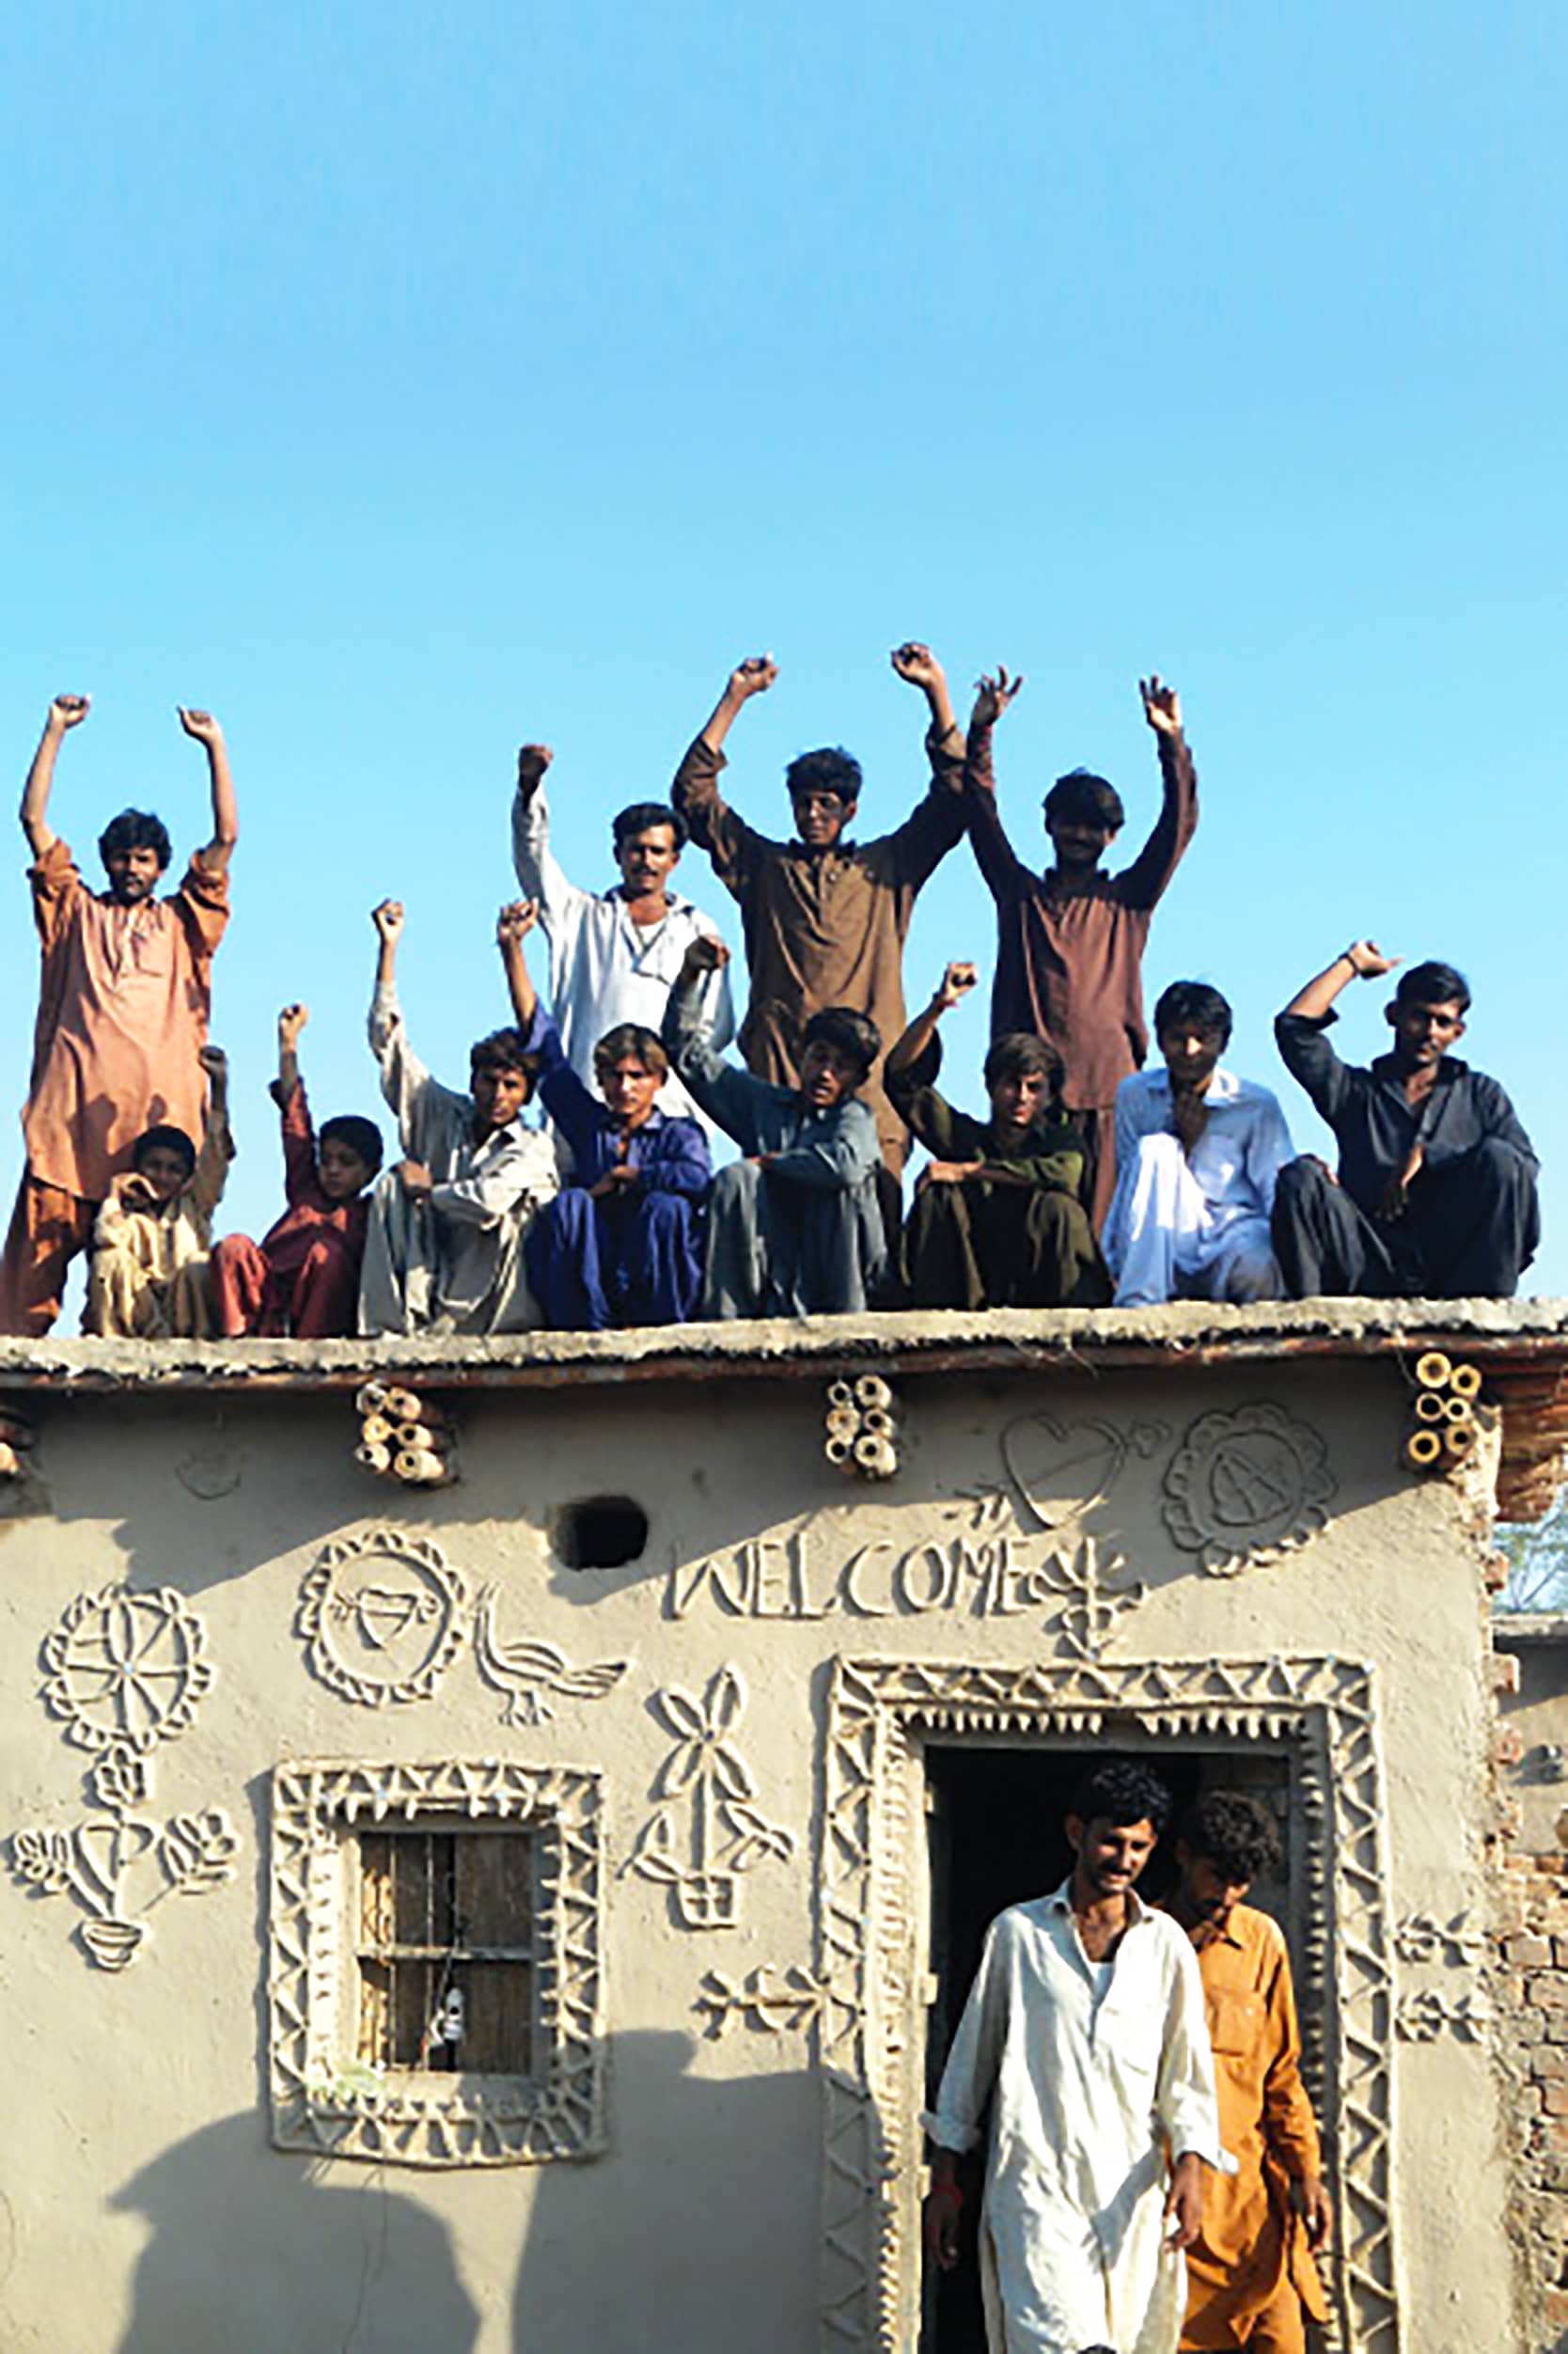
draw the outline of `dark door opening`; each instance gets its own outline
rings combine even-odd
[[[949,2047],[971,1985],[989,1922],[1006,1907],[1050,1892],[1066,1877],[1073,1859],[1061,1826],[1073,1788],[1081,1774],[1114,1752],[1104,1743],[1068,1748],[930,1744],[926,1755],[932,1975],[936,1988],[929,2015],[926,2054],[927,2104],[933,2105]],[[964,2163],[961,2261],[945,2276],[923,2257],[920,2354],[987,2354],[978,2258],[978,2227],[984,2170],[983,2148]],[[1289,1771],[1287,1756],[1254,1743],[1242,1750],[1139,1748],[1139,1758],[1154,1766],[1174,1797],[1172,1822],[1207,1787],[1241,1787],[1275,1809],[1284,1836]],[[1140,1894],[1157,1903],[1175,1880],[1174,1835],[1168,1830],[1139,1883]],[[1276,1914],[1290,1934],[1281,1889],[1257,1885],[1248,1900]]]

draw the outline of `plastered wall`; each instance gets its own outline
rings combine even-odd
[[[469,1395],[459,1408],[459,1483],[397,1490],[356,1470],[347,1396],[312,1390],[40,1399],[37,1473],[0,1525],[6,1872],[0,1879],[0,1985],[11,2042],[0,2218],[0,2344],[86,2354],[337,2347],[502,2354],[769,2354],[917,2343],[917,2140],[931,1933],[922,1797],[930,1744],[1127,1746],[1267,1764],[1290,1799],[1293,1931],[1353,2265],[1335,2268],[1336,2344],[1419,2354],[1504,2346],[1513,2302],[1498,2111],[1481,1967],[1492,1715],[1476,1546],[1461,1497],[1398,1467],[1403,1393],[1390,1367],[1341,1360],[1011,1376],[929,1374],[901,1384],[898,1476],[868,1485],[825,1464],[821,1381],[762,1377]],[[323,2128],[368,2152],[354,2161],[274,2144],[274,2101],[333,2075],[319,2035],[346,1961],[308,1902],[309,1853],[279,1896],[272,1778],[289,1761],[338,1761],[433,1794],[472,1765],[478,1806],[567,1811],[578,1949],[565,1967],[592,2060],[541,2137],[581,2153],[509,2162],[506,2126],[414,2130],[404,2163],[372,2104]],[[567,1505],[609,1492],[648,1513],[647,1548],[622,1568],[569,1570],[551,1543]]]

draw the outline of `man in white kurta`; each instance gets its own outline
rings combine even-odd
[[[1177,983],[1164,993],[1155,1010],[1155,1030],[1163,1063],[1125,1078],[1118,1089],[1115,1111],[1117,1185],[1101,1240],[1116,1285],[1115,1305],[1135,1307],[1187,1296],[1236,1303],[1283,1297],[1283,1279],[1273,1249],[1270,1224],[1278,1174],[1294,1154],[1284,1115],[1272,1092],[1220,1067],[1218,1058],[1229,1039],[1231,1013],[1223,997],[1205,983]]]
[[[614,853],[622,880],[601,894],[590,893],[569,881],[550,848],[548,804],[542,779],[552,756],[547,746],[527,745],[521,749],[512,818],[513,862],[524,897],[537,902],[549,949],[549,997],[553,1016],[569,1063],[591,1092],[599,1092],[593,1059],[595,1046],[613,1028],[629,1022],[659,1033],[667,999],[692,939],[721,936],[713,920],[667,885],[686,837],[685,823],[665,804],[638,804],[619,812],[613,822]],[[704,980],[701,1007],[715,1051],[723,1051],[735,1034],[729,972],[720,966]],[[718,1132],[672,1074],[659,1091],[658,1107],[668,1117],[696,1117],[712,1138]]]
[[[1150,1827],[1142,1857],[1103,1887],[1084,1889],[1085,1857],[1105,1824],[1071,1817],[1084,1835],[1073,1876],[1051,1895],[1007,1909],[993,1922],[926,2129],[938,2151],[930,2203],[938,2212],[938,2259],[953,2260],[940,2239],[940,2207],[958,2199],[949,2153],[975,2147],[988,2101],[992,2126],[980,2240],[991,2354],[1080,2354],[1096,2347],[1121,2354],[1175,2354],[1186,2296],[1178,2183],[1221,2163],[1213,2064],[1197,1959],[1174,1922],[1142,1905],[1130,1884],[1154,1844],[1158,1822]],[[1123,1923],[1106,1960],[1090,1960],[1079,1920],[1120,1900]],[[1148,1786],[1144,1769],[1111,1766],[1093,1779],[1131,1774]]]

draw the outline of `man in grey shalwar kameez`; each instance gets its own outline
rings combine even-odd
[[[383,1092],[398,1118],[404,1159],[382,1178],[371,1199],[361,1282],[359,1326],[364,1334],[431,1332],[491,1334],[526,1330],[541,1321],[524,1275],[523,1239],[535,1211],[559,1189],[554,1144],[520,1117],[535,1084],[531,1042],[511,1029],[477,1042],[471,1057],[470,1092],[459,1093],[433,1079],[409,1045],[395,986],[395,956],[404,918],[400,903],[386,901],[372,914],[380,943],[376,987],[369,1018],[369,1043],[381,1068]]]
[[[702,984],[729,957],[723,944],[706,936],[692,942],[666,1006],[662,1032],[674,1072],[700,1109],[738,1144],[745,1158],[718,1171],[710,1198],[703,1316],[718,1318],[849,1312],[863,1310],[885,1269],[887,1253],[875,1181],[881,1156],[874,1115],[858,1095],[882,1049],[876,1027],[866,1016],[835,1007],[813,1015],[803,1032],[800,1084],[776,1086],[725,1061],[713,1047]]]

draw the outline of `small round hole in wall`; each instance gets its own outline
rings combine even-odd
[[[599,1496],[567,1504],[557,1516],[553,1541],[558,1558],[571,1569],[617,1568],[638,1560],[647,1546],[650,1523],[645,1510],[634,1500],[623,1496]]]

